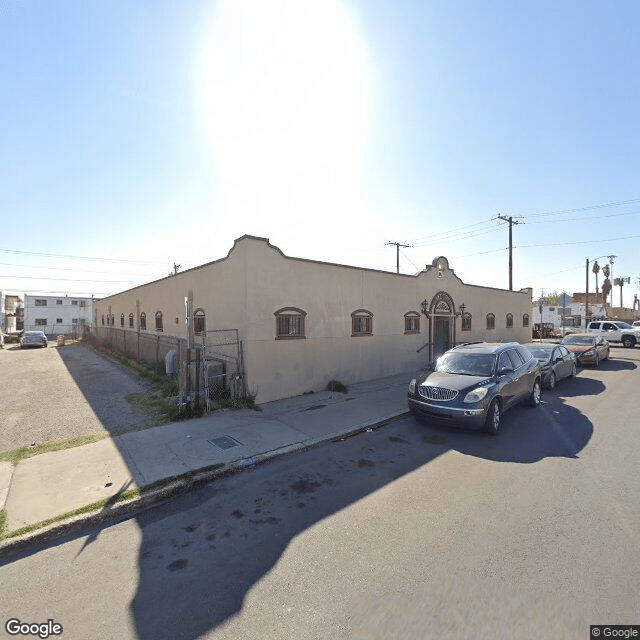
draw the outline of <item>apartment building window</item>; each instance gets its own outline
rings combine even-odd
[[[86,302],[84,300],[80,300],[82,301],[79,301],[79,306],[83,308],[86,307]]]
[[[72,324],[78,324],[78,320],[77,318],[73,318],[72,320]]]
[[[38,326],[46,326],[47,324],[47,319],[37,318],[35,320],[35,325]]]
[[[461,324],[461,330],[464,331],[470,331],[472,328],[472,315],[469,313],[465,313],[462,315]]]
[[[57,324],[62,324],[63,320],[62,318],[57,318],[56,321]]]
[[[506,328],[513,328],[513,315],[510,313],[506,315]]]
[[[418,312],[411,311],[404,314],[405,326],[404,333],[409,334],[420,333],[420,316]]]
[[[276,339],[306,339],[305,328],[305,324],[306,312],[301,309],[290,307],[279,309],[274,313],[276,320]]]
[[[369,310],[360,309],[355,311],[351,314],[352,320],[352,337],[361,336],[372,335],[372,325],[373,315]]]
[[[203,309],[199,308],[194,311],[193,318],[193,325],[195,334],[200,334],[204,332],[206,327],[205,322],[205,313]]]
[[[34,305],[37,306],[47,306],[47,300],[45,299],[35,299],[34,301]]]
[[[78,306],[78,300],[72,300],[71,303],[72,305],[77,306]]]
[[[495,329],[495,316],[493,313],[489,313],[486,317],[486,329],[491,330]]]
[[[146,326],[146,313],[144,312],[143,311],[140,315],[140,329],[146,331],[147,327]]]
[[[132,328],[134,327],[134,315],[135,314],[131,313],[129,315],[129,327]]]
[[[156,331],[163,331],[163,316],[161,311],[157,311],[155,315],[155,327]]]
[[[56,301],[56,305],[62,305],[63,303],[62,299],[57,299]]]

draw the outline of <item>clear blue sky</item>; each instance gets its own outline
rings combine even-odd
[[[639,1],[490,1],[326,0],[309,4],[298,0],[86,1],[4,0],[0,5],[0,208],[0,291],[20,293],[38,292],[107,295],[168,274],[176,262],[183,269],[225,256],[235,239],[245,233],[267,237],[287,255],[394,271],[397,253],[388,240],[414,245],[401,251],[401,272],[413,273],[443,254],[464,282],[508,287],[508,230],[495,216],[514,216],[514,288],[533,287],[535,298],[544,291],[584,291],[586,259],[615,254],[613,275],[632,277],[623,294],[628,306],[638,290],[640,223],[640,5]]]

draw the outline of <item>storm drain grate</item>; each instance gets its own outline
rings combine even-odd
[[[238,441],[230,436],[225,435],[220,437],[212,438],[208,439],[207,441],[219,450],[224,451],[237,446],[242,446],[242,443]]]

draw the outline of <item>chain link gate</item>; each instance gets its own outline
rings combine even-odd
[[[200,352],[200,375],[199,386],[204,396],[207,413],[212,410],[214,400],[218,398],[235,397],[246,397],[246,387],[242,343],[237,329],[203,330],[196,338],[200,337],[200,343],[197,347]]]

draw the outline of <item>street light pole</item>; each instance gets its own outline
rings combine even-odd
[[[586,259],[586,285],[585,308],[585,330],[589,319],[589,259]]]

